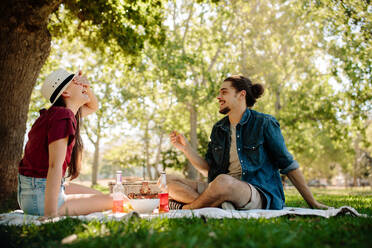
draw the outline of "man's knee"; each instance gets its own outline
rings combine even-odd
[[[175,181],[179,181],[179,176],[173,174],[169,174],[166,176],[167,184],[171,183]]]
[[[212,190],[222,197],[226,196],[231,194],[233,189],[234,178],[226,174],[220,174],[210,183],[210,187],[214,189]]]

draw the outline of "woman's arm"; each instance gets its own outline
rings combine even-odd
[[[89,97],[90,101],[81,107],[82,118],[88,115],[93,113],[98,110],[98,100],[91,89],[90,84],[86,76],[83,76],[81,71],[79,71],[78,80],[79,82],[83,84],[83,85],[86,90]]]
[[[98,109],[98,101],[96,97],[93,93],[90,87],[90,85],[86,86],[83,87],[86,87],[87,93],[90,99],[91,100],[80,108],[82,108],[81,111],[82,117],[84,117],[97,111]]]
[[[53,217],[58,215],[58,198],[61,185],[62,175],[62,170],[63,164],[65,160],[67,149],[68,137],[61,139],[59,139],[49,144],[48,148],[49,154],[49,166],[47,176],[45,195],[44,217],[45,216]]]

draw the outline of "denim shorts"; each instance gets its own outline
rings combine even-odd
[[[20,207],[24,212],[26,214],[43,216],[44,214],[45,191],[46,187],[46,178],[40,178],[28,177],[18,174],[18,188],[17,197],[18,203]],[[64,188],[63,184],[64,180],[62,180],[60,190],[58,197],[58,209],[65,201],[65,197]]]

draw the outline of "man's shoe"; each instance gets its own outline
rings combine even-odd
[[[184,205],[183,203],[173,200],[170,199],[168,202],[169,209],[171,210],[175,210],[182,209],[182,208]]]
[[[226,201],[227,202],[223,202],[221,205],[221,208],[225,210],[235,210],[235,206],[230,202]]]

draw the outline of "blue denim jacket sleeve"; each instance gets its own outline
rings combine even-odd
[[[264,133],[265,142],[267,145],[267,149],[269,150],[272,161],[280,170],[280,174],[286,174],[293,170],[299,168],[298,162],[294,160],[292,156],[287,149],[280,129],[280,125],[278,121],[273,117],[268,119],[265,132]]]

